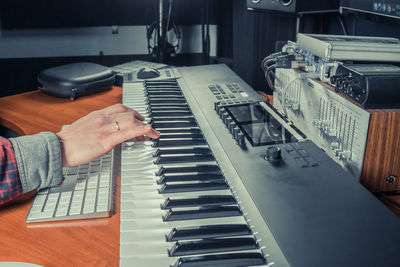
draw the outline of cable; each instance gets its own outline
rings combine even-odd
[[[390,197],[383,193],[378,193],[378,195],[386,200],[397,207],[400,208],[400,203],[391,198]]]
[[[338,19],[343,31],[343,32],[346,37],[348,35],[346,27],[342,18],[339,13],[338,15]]]
[[[168,33],[170,21],[172,10],[172,4],[173,0],[169,0],[169,6],[167,18],[166,31],[164,40],[163,53],[165,53],[166,46],[168,42]]]
[[[273,65],[269,67],[268,68],[265,72],[265,77],[267,81],[268,85],[270,88],[270,89],[274,91],[275,89],[274,82],[275,78],[275,74],[272,69],[275,69],[275,65]]]

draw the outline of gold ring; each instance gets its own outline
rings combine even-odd
[[[117,130],[120,131],[120,128],[118,120],[116,120],[115,123]]]

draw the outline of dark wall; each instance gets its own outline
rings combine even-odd
[[[217,58],[212,59],[211,63],[225,62],[241,77],[256,90],[270,92],[259,64],[264,57],[278,50],[282,44],[288,40],[295,40],[296,19],[293,15],[274,12],[256,11],[249,11],[246,7],[246,0],[208,0],[209,6],[208,18],[210,23],[218,25],[218,37]],[[93,20],[86,20],[82,15],[83,7],[95,9],[90,6],[94,1],[88,0],[77,0],[63,1],[41,0],[34,1],[22,0],[0,0],[0,14],[5,28],[42,27],[79,26],[119,24],[142,25],[150,24],[157,16],[157,6],[158,0],[119,0],[111,1],[105,0],[95,1],[99,12],[88,13],[94,16]],[[89,61],[110,66],[136,59],[151,60],[148,55],[128,55],[122,56],[26,59],[0,59],[0,78],[2,82],[0,90],[0,96],[18,93],[36,88],[36,77],[39,71],[45,68],[80,61]],[[337,13],[305,15],[301,18],[300,32],[309,33],[336,34],[352,34],[359,35],[400,37],[400,19],[387,19],[359,14],[349,14],[341,16]],[[172,16],[177,25],[188,24],[199,24],[207,17],[202,8],[207,0],[173,0],[173,7]],[[170,63],[176,65],[196,65],[205,63],[203,56],[199,54],[180,55]],[[50,20],[51,9],[63,7],[68,3],[72,6],[68,7],[74,14],[67,23],[62,21],[67,18]],[[114,5],[110,12],[122,11],[116,21],[116,16],[105,16],[100,10],[111,3]],[[117,8],[118,3],[123,6],[123,10]],[[79,4],[80,8],[70,9]],[[26,12],[26,18],[20,17]],[[45,11],[40,11],[42,6]]]
[[[158,0],[100,0],[96,1],[90,0],[70,0],[66,1],[38,0],[34,1],[26,0],[0,0],[0,14],[2,29],[7,30],[76,27],[122,25],[149,25],[158,18]],[[138,55],[79,57],[28,58],[14,59],[0,59],[0,97],[37,89],[36,77],[41,70],[52,67],[76,62],[85,61],[111,66],[137,59],[150,61],[154,60],[148,55]],[[217,53],[222,58],[232,58],[232,0],[173,0],[171,16],[171,21],[179,25],[197,25],[207,21],[211,24],[218,24],[218,42]],[[205,62],[204,56],[200,54],[178,54],[178,56],[171,59],[169,63],[175,65],[197,65]],[[166,11],[168,8],[169,0],[164,0]]]
[[[274,52],[275,50],[276,41],[285,40],[293,40],[295,37],[295,18],[290,16],[280,15],[258,11],[248,11],[246,7],[246,0],[234,0],[233,3],[233,70],[239,75],[251,86],[256,90],[265,91],[266,85],[264,75],[260,67],[261,62],[264,57]]]
[[[0,0],[0,15],[2,19],[2,28],[7,29],[36,28],[84,27],[93,26],[128,25],[142,25],[149,24],[157,19],[158,15],[158,6],[159,0],[71,0],[65,1],[43,0]],[[173,16],[176,23],[183,25],[200,24],[202,17],[201,9],[202,11],[203,0],[173,0]],[[222,0],[209,1],[210,9],[210,22],[215,24],[217,20],[216,12],[216,8]],[[163,4],[167,9],[169,1],[165,0]]]

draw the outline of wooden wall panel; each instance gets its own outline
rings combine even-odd
[[[393,191],[400,190],[400,115],[400,110],[369,110],[371,115],[363,167],[361,178],[361,183],[373,192],[384,191]],[[386,177],[392,175],[396,177],[392,183],[386,182]]]

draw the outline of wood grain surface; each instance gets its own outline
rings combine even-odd
[[[368,137],[366,145],[364,161],[361,176],[361,183],[372,192],[393,191],[400,190],[400,114],[400,110],[368,110],[370,113],[370,120],[368,132]],[[386,182],[386,178],[392,175],[395,177],[392,183]]]

